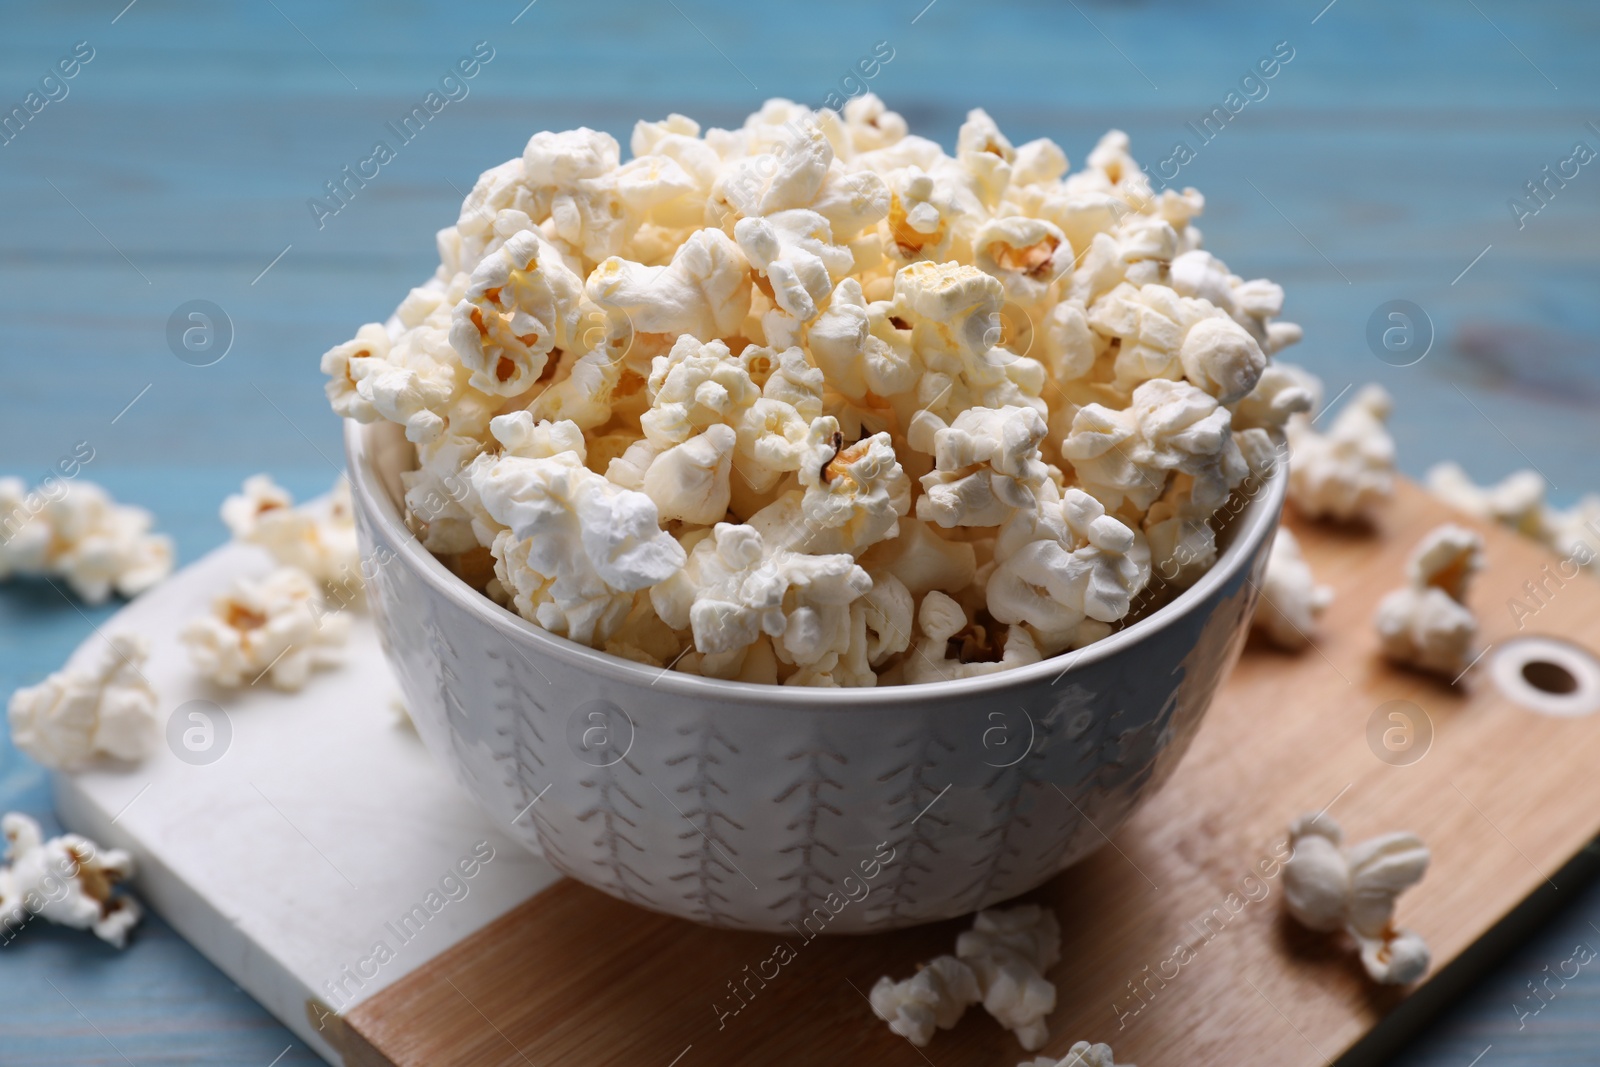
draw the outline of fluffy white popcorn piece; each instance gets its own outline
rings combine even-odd
[[[1290,417],[1286,427],[1291,452],[1289,494],[1298,511],[1310,518],[1329,518],[1344,522],[1371,518],[1392,495],[1395,466],[1395,444],[1385,425],[1392,410],[1392,399],[1383,387],[1371,383],[1357,391],[1325,432],[1318,432],[1305,415]]]
[[[329,379],[324,388],[335,414],[364,423],[376,421],[379,415],[371,400],[361,395],[358,386],[373,371],[384,369],[390,349],[390,338],[382,323],[369,323],[360,327],[354,339],[334,346],[321,357],[320,369]]]
[[[1047,1056],[1039,1057],[1019,1064],[1018,1067],[1136,1067],[1130,1064],[1120,1065],[1115,1064],[1111,1048],[1104,1043],[1094,1044],[1081,1041],[1075,1043],[1068,1051],[1067,1055],[1059,1060]]]
[[[908,125],[901,115],[889,110],[878,95],[869,92],[848,100],[843,107],[844,126],[851,147],[856,153],[873,151],[893,144],[904,138],[908,132]]]
[[[1121,342],[1113,364],[1118,384],[1127,388],[1153,378],[1184,378],[1224,403],[1233,403],[1253,391],[1268,362],[1257,341],[1248,331],[1207,302],[1179,296],[1174,290],[1152,283],[1137,288],[1125,282],[1094,302],[1088,309],[1088,323],[1099,335]]]
[[[1306,648],[1316,619],[1333,601],[1333,591],[1329,587],[1318,585],[1295,537],[1289,529],[1280,527],[1273,543],[1252,624],[1254,628],[1274,644],[1289,650]]]
[[[1133,599],[1148,584],[1151,573],[1149,547],[1142,536],[1108,513],[1098,500],[1076,487],[1066,490],[1058,503],[1041,505],[1037,516],[1026,516],[1034,528],[1015,534],[1019,537],[1034,536],[1003,556],[991,575],[987,589],[987,606],[994,618],[1004,623],[1025,623],[1054,633],[1069,630],[1089,619],[1104,623],[1116,623],[1126,615]]]
[[[874,1014],[889,1024],[890,1029],[919,1047],[928,1045],[936,1029],[952,1029],[969,1006],[982,1000],[975,973],[967,964],[955,956],[944,955],[920,965],[916,975],[898,982],[886,976],[880,977],[868,995]]]
[[[1171,287],[1182,296],[1203,299],[1227,314],[1254,337],[1268,356],[1300,340],[1301,332],[1297,325],[1272,321],[1282,312],[1284,294],[1281,287],[1265,279],[1246,281],[1228,271],[1227,265],[1204,250],[1194,249],[1175,256],[1170,265]]]
[[[1388,594],[1379,604],[1374,621],[1384,655],[1395,662],[1455,678],[1471,664],[1478,628],[1476,619],[1465,603],[1471,578],[1483,567],[1483,541],[1475,532],[1451,523],[1436,528],[1419,543],[1407,564],[1407,585]]]
[[[1135,388],[1128,408],[1118,411],[1093,402],[1079,409],[1061,449],[1079,475],[1080,484],[1110,508],[1127,501],[1140,510],[1148,509],[1166,490],[1169,471],[1193,476],[1195,506],[1214,511],[1245,478],[1249,469],[1232,434],[1230,412],[1208,393],[1187,382],[1154,379]]]
[[[650,496],[614,485],[603,476],[585,468],[579,453],[568,451],[544,458],[503,457],[473,470],[472,483],[489,514],[504,527],[492,546],[498,579],[511,594],[519,612],[554,633],[585,643],[608,638],[626,618],[636,591],[651,587],[676,573],[685,561],[685,552],[671,536],[660,529],[658,509]]]
[[[1302,815],[1289,828],[1293,852],[1284,869],[1285,902],[1290,915],[1307,928],[1324,933],[1343,929],[1357,942],[1364,967],[1375,982],[1405,986],[1423,977],[1430,963],[1429,951],[1420,937],[1393,924],[1395,905],[1399,894],[1422,879],[1431,857],[1427,848],[1413,833],[1392,833],[1349,847],[1342,847],[1342,829],[1326,814]]]
[[[1523,470],[1515,472],[1496,485],[1485,487],[1477,486],[1458,464],[1448,462],[1435,465],[1427,474],[1426,483],[1428,488],[1447,503],[1473,517],[1503,524],[1526,536],[1537,538],[1543,537],[1545,524],[1545,479],[1534,470]]]
[[[583,289],[582,280],[567,267],[556,248],[532,230],[515,233],[497,250],[485,256],[472,273],[466,292],[453,310],[449,341],[470,375],[468,384],[484,393],[515,397],[529,390],[542,376],[549,360],[558,357],[557,350],[573,347]]]
[[[291,495],[264,473],[248,477],[239,493],[225,498],[220,514],[236,541],[261,546],[281,565],[299,568],[330,589],[342,600],[361,594],[364,582],[348,481],[342,475],[336,482],[326,506],[295,506]]]
[[[783,474],[799,469],[806,452],[811,420],[821,414],[821,374],[811,367],[798,347],[778,354],[751,346],[736,359],[721,340],[703,344],[687,334],[679,339],[667,355],[655,357],[647,385],[652,404],[639,421],[644,436],[661,447],[677,444],[715,424],[731,425],[736,433],[734,466],[738,477],[758,492],[771,488]],[[757,383],[751,371],[757,370],[765,384]]]
[[[773,639],[781,660],[826,671],[831,664],[822,662],[849,650],[850,605],[871,588],[871,577],[847,554],[807,555],[769,544],[759,531],[748,525],[720,523],[694,546],[682,568],[651,588],[650,598],[659,617],[674,630],[692,630],[695,649],[708,656],[733,654],[756,642],[763,634]]]
[[[736,333],[749,311],[752,288],[748,262],[736,243],[719,230],[697,230],[673,255],[671,262],[664,266],[646,266],[614,257],[603,261],[589,276],[584,286],[590,299],[602,308],[625,316],[635,332],[673,337],[688,334],[708,340]]]
[[[1054,913],[1037,905],[1024,905],[1006,910],[990,909],[977,913],[973,928],[957,937],[956,955],[969,964],[977,977],[985,1009],[1017,1037],[1025,1050],[1036,1051],[1049,1039],[1045,1019],[1055,1007],[1056,989],[1043,975],[1060,960],[1060,929]]]
[[[834,290],[827,308],[810,326],[805,336],[810,353],[831,387],[852,400],[859,400],[869,393],[887,397],[906,392],[916,385],[917,367],[911,354],[909,338],[901,342],[886,321],[887,316],[879,315],[875,322],[884,336],[874,330],[875,321],[858,279],[852,277],[842,280]]]
[[[5,837],[7,866],[0,867],[0,927],[15,931],[35,914],[55,924],[92,931],[99,938],[120,949],[126,946],[127,935],[143,916],[138,902],[126,894],[113,893],[116,885],[134,876],[133,856],[120,849],[102,849],[84,837],[71,833],[45,840],[37,820],[14,811],[0,819],[0,831]]]
[[[803,491],[799,503],[799,520],[805,532],[798,542],[807,552],[827,554],[841,552],[859,556],[878,541],[898,536],[901,517],[910,512],[911,485],[897,459],[889,433],[880,433],[847,445],[834,417],[824,416],[813,421],[808,434],[808,447],[798,475]]]
[[[725,517],[731,495],[730,478],[737,435],[731,427],[719,423],[708,426],[702,433],[653,456],[642,473],[638,486],[657,506],[660,519],[664,521],[678,520],[708,526]],[[649,450],[649,442],[640,442]]]
[[[36,685],[19,689],[9,698],[8,715],[13,744],[38,762],[50,768],[76,768],[101,755],[128,762],[143,759],[153,748],[158,732],[156,691],[140,671],[148,656],[148,642],[130,631],[111,634],[80,667],[68,667],[52,674]]]
[[[11,505],[0,514],[0,578],[13,575],[60,578],[79,598],[90,604],[104,603],[113,593],[132,598],[168,576],[173,566],[173,546],[169,537],[151,532],[154,517],[142,508],[116,503],[102,487],[84,480],[62,481],[47,492],[43,486],[31,493],[20,493],[21,483],[11,478],[0,492],[0,506]]]
[[[735,239],[758,277],[765,279],[773,299],[785,313],[803,322],[810,322],[833,289],[835,279],[841,278],[853,268],[854,258],[847,248],[834,244],[830,224],[821,214],[810,210],[794,209],[759,218],[742,218],[734,227]]]
[[[296,567],[279,567],[261,578],[238,578],[228,591],[213,601],[211,612],[188,623],[178,634],[198,672],[221,687],[250,686],[264,676],[276,688],[295,692],[303,687],[314,669],[341,662],[339,650],[348,636],[350,617],[327,609],[321,588],[310,575]]]
[[[1274,361],[1267,365],[1252,392],[1238,402],[1233,409],[1232,423],[1236,430],[1260,429],[1282,432],[1293,415],[1308,413],[1317,405],[1321,386],[1307,373],[1292,365]]]
[[[907,439],[912,447],[935,457],[935,469],[921,479],[923,494],[917,501],[917,517],[943,527],[1000,525],[1017,509],[1036,507],[1038,490],[1050,472],[1040,456],[1040,445],[1049,430],[1045,419],[1032,407],[1009,405],[999,408],[970,408],[958,414],[951,425],[930,411],[920,411],[912,420]]]

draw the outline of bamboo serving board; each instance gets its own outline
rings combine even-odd
[[[1377,658],[1370,620],[1378,598],[1400,583],[1412,545],[1439,522],[1464,520],[1408,482],[1376,530],[1356,532],[1290,520],[1319,579],[1338,594],[1303,654],[1287,654],[1251,643],[1172,779],[1102,850],[1027,897],[1054,908],[1063,928],[1062,962],[1048,975],[1059,988],[1047,1052],[1059,1057],[1077,1039],[1111,1043],[1119,1063],[1225,1067],[1369,1062],[1380,1056],[1491,957],[1498,943],[1588,872],[1587,845],[1600,830],[1600,716],[1557,716],[1534,711],[1501,692],[1489,670],[1509,640],[1541,633],[1600,650],[1600,588],[1584,575],[1566,579],[1519,633],[1508,603],[1554,559],[1539,547],[1499,528],[1483,528],[1489,559],[1471,594],[1489,653],[1455,685],[1390,667]],[[746,1064],[1010,1067],[1031,1057],[980,1008],[918,1050],[873,1017],[865,995],[879,975],[909,976],[918,962],[949,951],[965,920],[877,936],[815,939],[714,931],[640,910],[576,883],[529,870],[489,904],[461,904],[454,943],[416,952],[336,1014],[307,979],[298,1016],[277,998],[268,1004],[325,1054],[352,1066],[657,1064],[661,1067]],[[1404,992],[1369,984],[1350,945],[1299,930],[1281,914],[1287,821],[1326,807],[1354,840],[1401,828],[1418,832],[1434,852],[1427,878],[1401,898],[1398,920],[1428,940],[1435,963],[1424,983]],[[1382,744],[1392,700],[1410,702],[1411,748]],[[350,918],[332,907],[302,918],[301,938],[333,937]],[[171,914],[166,917],[216,959],[219,954]],[[69,785],[62,810],[88,811]],[[217,961],[254,993],[252,981]],[[85,813],[83,830],[104,822]]]

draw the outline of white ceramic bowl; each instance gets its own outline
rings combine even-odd
[[[810,934],[881,930],[951,918],[1028,891],[1100,846],[1172,772],[1242,646],[1285,491],[1281,471],[1258,486],[1228,530],[1219,562],[1195,585],[1149,617],[1083,650],[1016,670],[947,683],[846,690],[767,686],[704,679],[626,661],[553,636],[475,592],[439,564],[408,531],[401,518],[398,474],[414,461],[398,426],[349,424],[346,445],[363,557],[376,572],[370,597],[388,655],[422,739],[503,829],[574,878],[639,905],[717,926]]]

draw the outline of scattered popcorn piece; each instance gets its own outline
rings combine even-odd
[[[484,171],[437,242],[438,270],[403,299],[386,326],[370,324],[323,356],[329,402],[342,417],[398,425],[416,448],[416,468],[401,473],[408,526],[463,581],[547,630],[615,654],[700,675],[794,685],[868,685],[971,676],[1035,661],[1104,638],[1125,621],[1156,570],[1169,593],[1190,586],[1215,564],[1223,508],[1250,476],[1268,477],[1287,450],[1283,435],[1315,404],[1315,380],[1271,358],[1301,337],[1274,282],[1242,278],[1201,248],[1199,192],[1153,191],[1121,131],[1108,131],[1075,174],[1062,148],[1046,138],[1016,146],[981,108],[967,113],[952,151],[909,132],[905,119],[868,94],[832,112],[771,99],[735,129],[705,129],[681,114],[635,124],[628,159],[611,136],[588,129],[534,134],[520,157]],[[282,500],[259,523],[286,523]],[[283,557],[321,577],[315,558]]]
[[[339,663],[338,649],[348,637],[349,617],[326,609],[321,588],[306,572],[294,567],[280,567],[261,579],[239,578],[228,592],[214,600],[211,613],[191,621],[179,634],[197,671],[218,685],[229,687],[252,685],[264,675],[277,688],[293,692],[302,688],[315,668]]]
[[[96,647],[86,665],[55,672],[37,685],[16,690],[7,705],[12,741],[17,747],[46,767],[73,769],[100,755],[126,761],[139,761],[151,752],[159,731],[155,691],[140,671],[148,656],[148,642],[131,632],[117,632]]]
[[[976,974],[986,1010],[1005,1027],[1014,1032],[1025,1050],[1035,1051],[1049,1038],[1044,1019],[1055,1007],[1056,989],[1042,974],[1060,960],[1060,928],[1054,913],[1037,905],[1023,905],[1008,910],[990,909],[976,914],[973,929],[958,936],[956,955],[968,963]]]
[[[1333,601],[1333,591],[1329,587],[1318,585],[1293,533],[1285,527],[1280,527],[1273,543],[1261,589],[1261,597],[1253,618],[1253,627],[1278,646],[1290,650],[1302,649],[1308,645],[1315,620]]]
[[[1413,833],[1391,833],[1342,849],[1342,829],[1326,814],[1300,816],[1289,828],[1293,852],[1284,869],[1285,902],[1291,916],[1307,928],[1324,933],[1344,928],[1359,945],[1363,965],[1373,979],[1381,984],[1406,985],[1421,979],[1431,962],[1425,943],[1414,933],[1393,926],[1394,908],[1399,894],[1422,879],[1431,857],[1427,848]]]
[[[168,536],[150,533],[154,518],[142,508],[118,504],[99,486],[82,480],[64,481],[26,493],[19,479],[0,479],[0,579],[13,575],[61,578],[76,595],[89,604],[104,603],[114,592],[130,599],[167,577],[173,566],[173,544]]]
[[[21,813],[8,813],[0,821],[0,830],[6,839],[8,866],[0,868],[0,930],[15,931],[34,913],[56,924],[92,931],[96,936],[119,949],[125,947],[128,934],[143,916],[138,902],[126,894],[112,895],[115,885],[133,876],[135,863],[128,853],[120,849],[103,850],[87,839],[72,833],[45,840],[38,822]]]
[[[927,1045],[936,1029],[953,1028],[969,1006],[980,1002],[982,998],[974,973],[967,963],[953,956],[944,955],[920,966],[913,977],[897,982],[886,976],[879,979],[871,989],[869,997],[874,1013],[889,1024],[891,1030],[920,1047]]]
[[[1471,664],[1478,628],[1476,619],[1465,603],[1468,585],[1483,563],[1483,542],[1475,532],[1451,523],[1436,528],[1419,543],[1407,564],[1408,585],[1389,593],[1379,605],[1374,620],[1384,655],[1395,662],[1434,672],[1455,679]]]
[[[1454,463],[1441,463],[1429,470],[1426,481],[1428,488],[1447,503],[1480,520],[1498,522],[1530,537],[1541,538],[1544,532],[1545,484],[1543,477],[1533,470],[1518,470],[1496,485],[1482,488],[1473,483],[1462,468]]]
[[[342,475],[335,484],[329,502],[324,506],[294,506],[292,497],[265,473],[248,477],[239,493],[228,497],[221,507],[221,517],[237,541],[263,547],[279,564],[304,570],[342,601],[360,597],[364,582],[348,481]]]
[[[1136,1067],[1130,1064],[1122,1065],[1114,1064],[1112,1049],[1106,1044],[1094,1044],[1081,1041],[1074,1044],[1069,1050],[1066,1056],[1058,1061],[1048,1056],[1040,1057],[1019,1064],[1018,1067]]]
[[[1564,558],[1572,559],[1579,565],[1600,571],[1600,495],[1586,494],[1571,510],[1547,509],[1543,522],[1546,543]]]
[[[1291,416],[1286,427],[1291,453],[1289,490],[1291,502],[1308,518],[1330,518],[1344,522],[1372,518],[1378,508],[1392,496],[1396,446],[1385,425],[1393,406],[1391,398],[1382,387],[1374,384],[1357,391],[1324,434],[1315,430],[1306,414]]]
[[[975,914],[973,928],[958,936],[955,957],[945,955],[919,967],[916,975],[899,983],[882,976],[869,995],[875,1015],[889,1022],[892,1030],[919,1046],[927,1045],[935,1029],[952,1029],[970,1004],[980,1003],[1031,1052],[1041,1047],[1049,1037],[1043,1019],[1055,1008],[1056,987],[1042,977],[1060,958],[1060,929],[1054,913],[1037,905],[1023,905],[1008,909],[988,909]]]

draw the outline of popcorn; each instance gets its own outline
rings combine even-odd
[[[846,446],[836,418],[826,415],[813,421],[808,434],[808,447],[798,476],[804,491],[799,503],[800,519],[808,532],[802,543],[807,551],[825,553],[845,552],[857,557],[875,543],[898,535],[900,518],[910,511],[911,485],[897,460],[889,433],[880,433]]]
[[[1019,1064],[1018,1067],[1119,1067],[1113,1060],[1113,1052],[1107,1044],[1092,1044],[1080,1041],[1074,1044],[1069,1050],[1066,1056],[1058,1061],[1048,1056],[1039,1057]],[[1121,1067],[1134,1067],[1134,1065],[1121,1065]]]
[[[1124,624],[1155,571],[1168,591],[1191,585],[1215,563],[1222,508],[1250,475],[1267,477],[1318,389],[1311,378],[1270,358],[1299,336],[1272,281],[1243,279],[1200,248],[1203,196],[1193,190],[1153,192],[1121,131],[1107,133],[1077,173],[1050,139],[1015,145],[985,111],[969,112],[949,153],[869,94],[830,112],[772,99],[735,129],[705,129],[681,114],[634,125],[628,160],[611,136],[588,129],[534,134],[520,157],[484,172],[437,241],[439,269],[403,300],[386,326],[370,324],[323,356],[330,403],[342,417],[398,424],[416,447],[416,469],[402,472],[407,524],[453,573],[540,626],[595,648],[689,673],[772,684],[857,686],[971,676],[1027,663],[1099,640]],[[325,552],[285,548],[296,511],[284,500],[258,517],[280,557],[323,577]]]
[[[338,649],[348,637],[349,617],[326,611],[322,592],[311,576],[296,567],[280,567],[260,579],[241,578],[213,602],[211,613],[191,621],[178,633],[197,672],[225,688],[252,685],[264,675],[273,686],[290,692],[302,689],[313,669],[340,663]]]
[[[1135,388],[1129,408],[1119,411],[1094,403],[1080,408],[1060,449],[1078,473],[1081,484],[1110,509],[1127,502],[1141,510],[1148,509],[1166,490],[1169,472],[1180,472],[1196,479],[1193,493],[1197,505],[1214,511],[1245,478],[1249,470],[1230,431],[1231,415],[1213,397],[1191,384],[1157,378]]]
[[[934,455],[936,469],[920,479],[924,492],[917,504],[917,517],[943,527],[1000,525],[1015,509],[1035,507],[1037,492],[1049,473],[1038,448],[1049,430],[1042,416],[1031,407],[1009,405],[999,408],[970,408],[958,414],[952,426],[925,409],[913,418],[908,437],[914,449]]]
[[[19,689],[9,698],[8,715],[13,743],[36,761],[48,767],[74,769],[101,755],[124,761],[142,760],[153,748],[158,732],[156,692],[140,671],[148,656],[148,642],[131,632],[113,633],[83,666],[55,672],[36,685]]]
[[[625,315],[635,332],[676,337],[686,334],[709,340],[736,333],[749,311],[751,296],[749,263],[737,244],[720,230],[699,230],[677,249],[668,265],[651,267],[612,257],[602,262],[588,278],[584,286],[588,297],[603,309]]]
[[[1407,564],[1408,585],[1389,594],[1379,604],[1374,622],[1384,655],[1395,662],[1456,679],[1473,661],[1472,651],[1477,634],[1477,620],[1464,603],[1470,579],[1483,565],[1483,541],[1475,532],[1451,523],[1436,528],[1419,543]]]
[[[735,226],[735,239],[759,279],[764,279],[774,301],[789,315],[807,322],[816,316],[819,304],[831,294],[835,279],[845,276],[855,264],[849,249],[833,244],[829,221],[815,211],[795,209],[776,213],[768,217],[741,219]]]
[[[1315,430],[1304,415],[1291,417],[1286,426],[1291,453],[1289,497],[1298,510],[1309,518],[1331,518],[1342,522],[1372,518],[1378,508],[1392,496],[1396,446],[1384,425],[1392,409],[1392,399],[1380,385],[1368,385],[1357,391],[1324,435]]]
[[[509,238],[498,250],[486,256],[473,271],[465,295],[453,310],[449,341],[470,375],[469,384],[482,392],[506,396],[519,396],[537,383],[557,350],[573,346],[583,282],[562,262],[559,252],[535,231],[521,231]]]
[[[906,680],[913,683],[939,682],[985,675],[1040,661],[1041,657],[1032,634],[1025,627],[1002,624],[987,611],[969,622],[965,609],[956,600],[937,590],[932,590],[924,597],[917,616],[920,635],[912,645],[912,654],[905,661]]]
[[[145,509],[115,503],[100,486],[82,480],[58,482],[49,492],[43,486],[28,494],[18,479],[0,479],[0,580],[11,575],[60,577],[79,598],[90,604],[104,603],[113,593],[132,598],[168,576],[174,564],[171,538],[149,532],[154,520]]]
[[[1088,322],[1098,335],[1120,342],[1113,364],[1118,385],[1129,388],[1143,380],[1167,378],[1184,378],[1226,403],[1232,403],[1251,393],[1265,368],[1267,358],[1249,332],[1204,300],[1184,298],[1161,284],[1146,284],[1139,288],[1125,282],[1093,301],[1088,308]]]
[[[709,656],[736,652],[755,642],[762,633],[776,640],[775,649],[785,662],[827,670],[824,659],[849,650],[849,605],[871,588],[871,578],[848,554],[808,555],[773,546],[753,526],[719,523],[694,546],[682,568],[651,588],[651,601],[661,619],[675,630],[692,629],[696,649]]]
[[[926,1045],[936,1029],[952,1029],[970,1004],[982,1003],[987,1011],[1015,1034],[1025,1049],[1035,1051],[1049,1038],[1043,1019],[1055,1008],[1056,989],[1041,975],[1060,960],[1060,930],[1055,914],[1037,905],[1023,905],[1006,910],[992,909],[978,912],[972,928],[958,936],[955,956],[941,956],[918,967],[917,975],[897,983],[885,975],[875,983],[869,997],[875,1015],[889,1023],[891,1029],[920,1047]]]
[[[1273,543],[1252,624],[1254,628],[1274,644],[1289,650],[1304,649],[1309,643],[1309,634],[1315,624],[1315,619],[1332,603],[1333,591],[1329,587],[1317,585],[1296,538],[1290,530],[1280,527]]]
[[[1591,569],[1600,568],[1600,497],[1585,495],[1570,509],[1551,508],[1545,501],[1545,478],[1533,470],[1516,471],[1494,486],[1477,487],[1456,463],[1442,463],[1430,470],[1427,479],[1428,488],[1449,504],[1481,520],[1497,522],[1538,541],[1574,565]]]
[[[1041,506],[1036,515],[1024,516],[1024,523],[1001,534],[1003,539],[1032,537],[1013,551],[995,550],[1000,561],[990,577],[986,600],[991,614],[1002,623],[1025,623],[1049,631],[1068,631],[1088,619],[1110,624],[1122,618],[1151,577],[1149,547],[1143,537],[1109,514],[1096,498],[1074,487],[1063,494],[1058,504]]]
[[[228,496],[221,507],[221,516],[236,541],[263,547],[279,564],[300,569],[331,590],[340,590],[360,596],[364,583],[348,481],[341,476],[335,484],[326,508],[295,507],[291,496],[264,473],[247,478],[240,493]]]
[[[91,930],[96,936],[119,949],[125,947],[128,934],[143,916],[138,902],[126,894],[112,895],[115,885],[134,876],[134,859],[121,849],[102,850],[91,841],[73,833],[45,840],[37,820],[13,811],[0,819],[0,830],[6,839],[8,866],[0,867],[0,928],[15,932],[35,913],[58,925]]]
[[[1419,980],[1431,964],[1427,946],[1415,933],[1394,927],[1393,918],[1397,895],[1421,880],[1429,863],[1430,852],[1419,838],[1409,833],[1392,833],[1342,849],[1342,829],[1326,814],[1300,816],[1290,827],[1291,856],[1284,868],[1285,904],[1291,916],[1309,929],[1325,933],[1344,929],[1358,944],[1363,965],[1372,979],[1382,984],[1405,985]]]
[[[1427,487],[1448,504],[1480,520],[1499,522],[1527,536],[1541,538],[1545,525],[1545,480],[1534,470],[1517,471],[1495,486],[1480,489],[1457,463],[1441,463],[1429,470],[1426,480]]]
[[[1000,280],[1008,299],[1025,306],[1035,306],[1047,301],[1054,283],[1072,266],[1074,256],[1072,247],[1060,229],[1048,221],[1020,216],[1008,216],[989,221],[980,227],[974,240],[974,263],[979,269]]]
[[[1060,929],[1054,913],[1037,905],[1023,905],[1007,910],[990,909],[976,914],[973,929],[958,936],[956,954],[972,967],[982,991],[984,1008],[1000,1023],[1015,1034],[1025,1050],[1035,1051],[1049,1039],[1044,1019],[1055,1007],[1056,989],[1042,974],[1060,960]]]
[[[889,1024],[890,1029],[919,1047],[927,1045],[936,1029],[952,1029],[969,1006],[983,1000],[974,973],[967,963],[953,956],[945,955],[921,965],[913,977],[897,982],[886,976],[879,978],[868,995],[874,1013]]]
[[[510,593],[519,612],[554,633],[585,643],[607,638],[620,626],[632,605],[634,592],[654,585],[677,573],[686,559],[685,551],[660,527],[656,503],[644,493],[619,488],[583,466],[580,453],[567,451],[543,458],[504,457],[473,470],[472,483],[490,515],[505,527],[491,545],[497,578]]]

